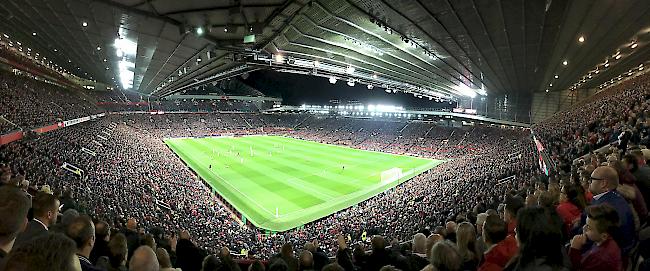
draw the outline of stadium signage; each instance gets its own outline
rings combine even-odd
[[[102,114],[97,114],[79,118],[74,119],[70,120],[63,121],[63,127],[71,126],[77,124],[88,121],[89,120],[94,119],[105,116],[105,113],[100,113]]]

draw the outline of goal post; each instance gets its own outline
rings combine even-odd
[[[402,172],[402,168],[399,168],[395,167],[397,168],[392,168],[385,171],[381,172],[380,178],[382,183],[388,183],[393,182],[398,180],[403,176]]]

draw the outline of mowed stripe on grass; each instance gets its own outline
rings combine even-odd
[[[247,137],[218,137],[165,139],[165,143],[190,167],[241,213],[256,226],[275,231],[287,230],[320,218],[363,201],[445,161],[427,159],[361,150],[278,136],[249,136]],[[381,183],[381,172],[395,167],[402,168],[403,173],[412,172],[398,181],[387,183]]]

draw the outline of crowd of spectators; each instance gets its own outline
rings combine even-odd
[[[234,251],[246,250],[250,254],[266,259],[285,242],[301,245],[308,241],[319,240],[321,251],[327,255],[334,255],[337,245],[331,235],[338,234],[350,235],[351,240],[360,240],[363,233],[382,234],[393,239],[406,240],[412,233],[445,220],[467,210],[493,192],[482,190],[487,186],[497,194],[514,185],[515,178],[497,185],[497,180],[515,174],[522,169],[528,172],[516,179],[528,179],[534,171],[530,166],[532,149],[526,131],[476,127],[474,133],[458,132],[450,135],[449,142],[471,141],[486,132],[498,134],[500,138],[491,145],[476,144],[484,149],[471,155],[451,161],[405,184],[346,210],[306,225],[302,228],[268,236],[263,231],[240,224],[203,182],[190,171],[164,144],[161,139],[170,136],[199,136],[220,133],[253,133],[281,131],[281,127],[298,128],[295,137],[312,137],[321,132],[325,143],[328,135],[335,133],[336,126],[326,126],[331,120],[323,118],[320,124],[305,115],[238,114],[135,114],[113,115],[44,134],[37,140],[15,142],[1,147],[2,160],[21,176],[30,181],[29,187],[37,188],[48,185],[67,198],[74,196],[74,208],[108,222],[113,227],[126,227],[125,219],[131,217],[137,219],[139,227],[148,232],[155,229],[168,234],[184,229],[191,233],[197,246],[208,251],[227,246]],[[381,146],[378,141],[391,138],[391,144],[383,144],[383,151],[402,153],[409,147],[398,145],[396,138],[402,138],[407,142],[434,140],[433,133],[425,133],[442,127],[421,127],[412,129],[422,133],[406,134],[398,133],[405,123],[398,124],[364,120],[354,122],[361,127],[381,127],[371,129],[376,137],[354,139],[370,146]],[[77,176],[61,168],[62,163],[71,163],[84,171],[84,176]],[[466,164],[474,164],[461,177],[456,172]],[[499,167],[490,165],[490,159],[499,159],[505,164]],[[507,152],[517,148],[527,154],[518,156]],[[424,123],[410,123],[409,126],[429,125]],[[314,130],[308,124],[320,127]],[[80,150],[89,149],[93,154]],[[476,196],[467,198],[461,194]]]
[[[26,76],[15,75],[7,72],[0,72],[0,134],[15,130],[21,129],[26,130],[52,124],[59,121],[83,117],[101,112],[91,101],[91,97],[84,95],[81,91],[71,90],[51,84],[35,80]]]
[[[481,125],[462,127],[443,127],[424,122],[322,117],[307,115],[276,115],[241,113],[207,114],[116,114],[40,135],[38,139],[20,140],[0,147],[0,263],[0,270],[143,270],[240,270],[241,263],[251,270],[369,270],[623,270],[636,267],[638,256],[648,259],[647,227],[650,169],[646,164],[650,151],[634,140],[577,162],[547,177],[540,175],[529,130]],[[444,159],[448,161],[396,187],[359,204],[291,230],[271,234],[239,221],[233,210],[167,148],[162,139],[168,137],[231,134],[281,133],[287,136],[378,151]],[[567,133],[548,131],[550,121],[534,128],[558,160],[578,154],[570,138],[557,138]],[[611,95],[633,95],[644,93],[646,85],[638,81]],[[632,109],[623,123],[638,123],[645,111]],[[631,97],[628,106],[645,108],[646,98]],[[239,254],[250,261],[234,261],[235,254]],[[607,94],[598,98],[611,102]],[[591,129],[575,124],[577,130]]]
[[[273,101],[246,101],[222,99],[214,100],[190,99],[165,100],[151,99],[132,92],[119,90],[105,91],[91,91],[73,90],[37,80],[25,74],[18,75],[7,72],[0,72],[0,134],[5,134],[17,130],[28,130],[54,124],[58,122],[105,112],[142,111],[152,111],[209,113],[224,112],[258,112],[273,107]]]
[[[628,80],[604,90],[566,111],[558,113],[538,124],[534,125],[533,130],[551,152],[553,158],[561,169],[568,173],[573,160],[609,144],[618,144],[619,138],[625,136],[623,143],[633,145],[642,145],[646,146],[650,144],[650,76],[650,72]]]

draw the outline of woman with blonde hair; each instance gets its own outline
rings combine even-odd
[[[481,258],[481,254],[478,250],[476,242],[477,238],[475,227],[470,223],[464,222],[459,224],[457,230],[457,239],[456,243],[458,247],[458,250],[462,260],[462,270],[476,270]]]

